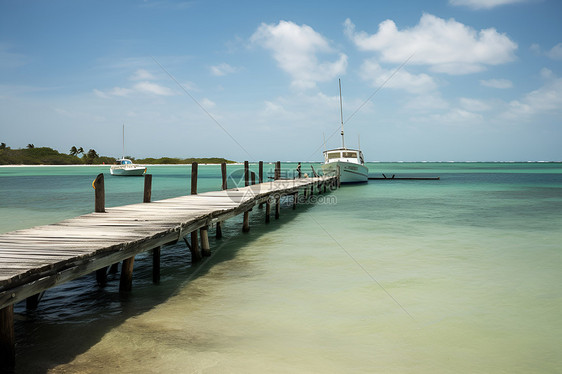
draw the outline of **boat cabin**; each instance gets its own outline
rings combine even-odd
[[[364,164],[363,153],[359,150],[350,149],[344,148],[336,148],[338,149],[329,150],[322,152],[324,153],[325,163],[335,162],[338,161],[343,162],[347,162],[359,164]]]
[[[118,165],[131,165],[134,163],[131,160],[127,159],[118,159],[120,160],[116,160],[115,164]]]

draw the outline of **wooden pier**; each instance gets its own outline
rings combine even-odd
[[[131,291],[134,258],[138,253],[152,251],[154,283],[158,283],[160,276],[160,251],[162,246],[184,240],[190,248],[193,262],[211,254],[208,239],[208,228],[215,224],[217,237],[222,236],[221,223],[230,218],[244,214],[242,231],[249,231],[249,213],[255,205],[265,204],[265,222],[270,222],[270,205],[274,205],[276,220],[280,213],[280,199],[285,196],[292,196],[294,209],[300,192],[305,197],[337,187],[337,176],[327,176],[280,180],[280,163],[276,163],[275,180],[263,182],[263,163],[259,162],[259,183],[251,184],[250,177],[255,182],[255,174],[250,172],[246,162],[245,167],[245,187],[226,189],[226,165],[222,165],[222,190],[197,194],[197,163],[192,166],[191,195],[151,202],[150,189],[152,177],[146,174],[143,203],[110,208],[105,207],[103,174],[98,175],[93,184],[95,191],[95,212],[53,224],[16,231],[0,235],[0,371],[13,369],[15,362],[14,304],[26,300],[28,309],[36,307],[44,290],[94,272],[99,285],[105,284],[108,268],[121,262],[120,292]]]

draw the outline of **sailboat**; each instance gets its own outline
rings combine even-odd
[[[340,106],[342,147],[323,151],[324,159],[324,163],[322,166],[323,173],[326,175],[332,175],[337,174],[339,169],[341,183],[359,183],[368,182],[368,169],[365,165],[362,151],[359,149],[353,149],[345,147],[344,136],[344,127],[342,101],[341,88],[341,80],[339,80]]]
[[[141,176],[148,170],[144,165],[134,164],[131,159],[126,159],[124,155],[125,154],[124,147],[125,142],[124,141],[125,135],[124,124],[123,127],[123,156],[119,159],[116,160],[115,164],[110,167],[110,174],[118,176]]]

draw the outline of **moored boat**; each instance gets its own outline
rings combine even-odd
[[[129,159],[122,158],[117,160],[115,164],[111,166],[110,171],[110,175],[125,176],[142,176],[148,169],[143,165],[135,164]]]
[[[344,127],[341,88],[341,81],[339,81],[340,99],[341,127],[342,147],[324,151],[324,163],[322,166],[323,173],[326,175],[331,174],[329,175],[340,174],[340,183],[359,183],[368,182],[368,168],[365,166],[363,154],[360,149],[350,149],[345,147],[344,138]]]

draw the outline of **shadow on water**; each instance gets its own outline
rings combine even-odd
[[[291,198],[283,198],[280,219],[275,221],[273,205],[269,224],[265,224],[265,208],[255,207],[250,215],[251,231],[246,234],[242,234],[242,214],[223,223],[223,239],[216,239],[214,227],[208,232],[213,255],[192,267],[190,252],[183,241],[162,248],[161,257],[161,279],[158,285],[152,284],[152,256],[148,253],[138,254],[135,259],[132,293],[126,295],[120,294],[118,289],[120,272],[108,275],[108,281],[105,287],[96,285],[95,272],[47,291],[35,310],[27,310],[24,302],[17,304],[15,308],[16,352],[17,352],[15,373],[45,373],[59,365],[66,364],[98,343],[104,335],[130,318],[140,315],[165,302],[176,294],[190,281],[206,275],[213,265],[233,260],[240,249],[260,239],[266,232],[279,229],[294,219],[296,215],[311,208],[312,204],[300,204],[296,210],[291,209],[292,203]]]

